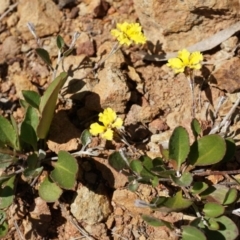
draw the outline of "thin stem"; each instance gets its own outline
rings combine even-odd
[[[228,171],[209,171],[205,172],[207,171],[201,172],[193,172],[194,175],[201,176],[216,175],[223,175],[227,174],[231,175],[235,175],[240,173],[240,170],[230,170]]]
[[[93,69],[94,72],[96,69],[97,69],[110,57],[120,49],[121,45],[119,45],[118,41],[112,48],[110,52],[105,58],[101,59],[99,63],[97,63]]]
[[[188,75],[187,73],[187,77],[191,91],[192,97],[192,118],[195,118],[195,101],[194,88],[195,86],[192,72],[190,71]]]
[[[11,5],[0,17],[0,21],[11,11],[16,7],[17,7],[18,3],[17,1],[16,3]]]

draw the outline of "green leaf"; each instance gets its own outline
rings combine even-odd
[[[217,203],[211,202],[209,202],[204,205],[203,211],[205,215],[205,216],[210,217],[217,217],[223,214],[225,210],[225,208],[221,205]]]
[[[191,190],[192,194],[199,194],[204,191],[208,188],[208,185],[204,182],[194,182],[192,187]]]
[[[139,160],[141,161],[143,166],[148,170],[150,171],[153,167],[153,163],[151,158],[147,156],[143,155],[142,155]]]
[[[47,65],[51,66],[51,62],[49,54],[45,49],[41,48],[38,48],[37,47],[36,52],[39,56]]]
[[[37,127],[39,123],[39,115],[37,109],[34,108],[30,106],[28,106],[28,107],[25,114],[24,122],[25,122],[30,125],[31,125],[36,132],[37,128]]]
[[[4,224],[3,223],[6,219],[6,213],[4,211],[0,210],[0,225]]]
[[[52,120],[55,110],[58,94],[60,90],[66,81],[68,76],[66,72],[62,72],[49,86],[42,97],[41,100],[39,108],[41,114],[41,118],[39,124],[37,128],[37,136],[41,139],[45,139],[48,133]]]
[[[205,234],[207,237],[207,239],[227,240],[234,240],[239,236],[239,232],[238,228],[232,220],[225,216],[220,216],[222,217],[215,218],[216,221],[219,225],[219,230],[215,231],[205,228]]]
[[[39,196],[44,200],[47,202],[54,202],[58,200],[62,193],[62,189],[48,177],[46,177],[40,185],[39,188]]]
[[[8,224],[5,220],[0,226],[0,238],[5,237],[7,235],[9,226],[8,225]]]
[[[32,146],[33,150],[36,151],[37,151],[37,136],[35,131],[32,126],[27,123],[25,122],[26,121],[22,122],[21,126],[20,135],[20,139],[24,142]]]
[[[64,58],[65,57],[66,57],[70,55],[72,53],[73,49],[74,48],[71,48],[67,50],[63,53]]]
[[[154,217],[147,215],[142,215],[143,220],[147,222],[150,225],[155,227],[164,226],[168,227],[169,229],[173,229],[173,227],[171,223],[163,220],[158,219]]]
[[[180,192],[177,192],[175,196],[170,198],[166,198],[168,199],[162,204],[166,207],[170,209],[172,210],[170,211],[176,211],[187,208],[192,205],[192,201],[184,198],[182,196],[182,191],[178,191]]]
[[[30,155],[29,155],[27,159],[27,167],[24,171],[23,173],[25,177],[33,177],[31,178],[38,176],[41,172],[43,168],[44,167],[40,167],[40,161],[37,155],[35,153]]]
[[[17,161],[17,160],[18,159],[13,156],[8,154],[0,153],[0,168],[5,168],[9,166],[13,163]]]
[[[221,162],[223,163],[224,162],[230,161],[235,155],[237,147],[236,149],[236,145],[233,139],[227,138],[226,140],[225,138],[226,146],[226,152]]]
[[[140,172],[141,172],[143,168],[142,163],[138,160],[132,160],[130,163],[130,169],[134,172],[140,174]]]
[[[38,109],[40,104],[40,96],[37,92],[29,90],[23,90],[22,92],[23,96],[27,103],[33,107],[34,108]]]
[[[65,45],[63,38],[62,38],[59,34],[56,39],[57,46],[61,51],[62,49]]]
[[[17,135],[13,127],[7,119],[2,116],[0,116],[0,142],[1,142],[15,149],[15,150],[19,150],[19,148],[17,142]]]
[[[237,194],[238,194],[236,189],[229,189],[228,187],[221,185],[217,185],[216,183],[216,185],[209,187],[210,190],[210,188],[212,189],[211,192],[208,192],[208,189],[205,191],[201,193],[201,196],[205,197],[210,201],[214,200],[215,201],[221,204],[223,204],[225,205],[233,203],[237,198]]]
[[[58,156],[58,161],[53,163],[54,169],[51,173],[50,175],[51,179],[55,182],[61,187],[65,189],[72,189],[74,186],[76,180],[76,176],[78,171],[78,165],[76,159],[69,153],[65,151],[59,151]]]
[[[159,179],[156,175],[151,181],[151,183],[153,187],[157,187],[159,184]]]
[[[92,136],[89,131],[90,130],[85,129],[82,133],[80,139],[83,146],[85,147],[89,144],[90,144],[92,140]]]
[[[192,144],[188,158],[188,163],[192,165],[198,166],[202,166],[211,165],[221,161],[225,154],[226,150],[226,145],[224,139],[218,135],[207,135],[197,140]]]
[[[181,165],[186,159],[188,155],[190,149],[189,138],[187,131],[182,127],[181,126],[176,128],[175,128],[170,138],[169,143],[169,158],[176,161],[177,162],[178,170],[180,169]]]
[[[201,126],[198,120],[194,118],[191,123],[191,127],[193,134],[195,138],[196,139],[201,133]]]
[[[188,172],[183,173],[180,177],[178,177],[175,175],[171,175],[171,179],[172,179],[174,183],[181,187],[186,187],[190,186],[193,180],[193,178],[191,174]]]
[[[19,129],[18,125],[16,121],[11,114],[10,117],[11,123],[15,132],[16,137],[15,148],[17,150],[21,150],[20,142],[19,137]]]
[[[237,189],[233,188],[230,188],[226,194],[225,198],[223,202],[224,205],[228,205],[233,203],[237,200],[238,194],[238,193]]]
[[[134,192],[138,189],[139,185],[140,184],[136,181],[134,181],[128,184],[128,189],[133,192]]]
[[[196,227],[190,226],[183,226],[182,229],[183,230],[182,233],[182,240],[207,240],[207,239],[203,233],[198,229]]]
[[[3,209],[8,207],[12,204],[14,197],[14,188],[15,176],[12,177],[2,183],[0,190],[0,209]]]
[[[126,163],[124,158],[123,157],[120,153],[116,151],[117,152],[113,152],[109,157],[108,161],[111,166],[118,171],[120,171],[127,167],[127,163]]]
[[[208,228],[211,230],[219,230],[220,227],[218,223],[215,218],[211,218],[207,220],[208,222]]]

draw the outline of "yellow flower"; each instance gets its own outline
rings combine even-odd
[[[102,122],[103,125],[97,124],[99,123],[94,123],[90,125],[90,133],[94,136],[98,135],[99,133],[101,136],[101,137],[107,140],[112,140],[113,138],[113,128],[121,128],[123,124],[123,120],[121,118],[117,117],[116,112],[110,108],[108,108],[103,111],[104,112],[99,114],[99,121]]]
[[[125,22],[121,24],[117,24],[117,29],[115,29],[111,30],[111,34],[116,38],[121,45],[125,44],[129,46],[130,45],[133,43],[139,44],[137,43],[144,44],[146,43],[146,38],[143,34],[142,32],[142,28],[139,23],[129,23]]]
[[[203,60],[203,56],[200,52],[196,52],[190,53],[188,50],[184,49],[178,52],[178,56],[177,58],[173,58],[168,60],[167,66],[172,67],[176,74],[177,73],[184,72],[185,68],[187,67],[191,69],[200,69],[201,67],[201,63],[199,63]]]

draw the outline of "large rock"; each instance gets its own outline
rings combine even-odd
[[[158,40],[164,51],[169,52],[176,51],[194,44],[208,37],[238,21],[237,13],[239,6],[238,0],[234,0],[230,1],[226,0],[221,1],[217,0],[202,1],[196,0],[187,1],[173,0],[147,0],[149,1],[141,0],[134,0],[134,3],[136,11],[144,30],[145,35],[147,36],[148,40],[156,44]]]
[[[51,0],[20,0],[18,6],[18,12],[20,19],[17,25],[17,30],[21,33],[23,38],[27,40],[33,38],[32,34],[30,32],[27,27],[27,23],[30,22],[34,24],[36,31],[37,35],[40,37],[50,35],[58,32],[61,21],[61,13],[58,8],[56,4]]]
[[[96,192],[92,191],[88,188],[84,186],[81,186],[77,191],[77,195],[74,201],[71,205],[71,212],[75,218],[79,221],[83,221],[88,224],[92,225],[100,222],[106,219],[112,211],[110,202],[107,196],[105,195],[105,191],[103,186],[99,186]]]

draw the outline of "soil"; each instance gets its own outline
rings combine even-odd
[[[117,240],[124,239],[155,240],[180,239],[175,231],[171,231],[165,227],[152,227],[142,220],[141,214],[148,214],[175,223],[176,228],[180,228],[182,222],[191,220],[191,214],[155,212],[147,208],[139,208],[134,205],[135,200],[140,199],[148,202],[158,195],[166,196],[175,188],[169,188],[163,183],[154,188],[142,183],[135,194],[127,189],[128,178],[122,173],[115,171],[108,163],[107,158],[115,149],[119,149],[123,146],[120,142],[107,143],[95,137],[90,146],[104,146],[105,150],[99,157],[78,157],[79,169],[77,184],[73,190],[65,191],[56,203],[47,203],[38,196],[38,187],[42,179],[41,177],[33,187],[24,179],[19,178],[14,202],[7,211],[9,226],[9,234],[2,239],[56,239],[61,240],[70,239],[96,239],[103,240],[112,239]],[[143,61],[141,51],[147,51],[148,45],[141,47],[137,46],[123,47],[116,59],[115,65],[103,65],[102,68],[113,67],[118,78],[112,88],[107,90],[115,94],[116,88],[123,89],[117,81],[126,81],[129,93],[117,93],[113,98],[112,108],[116,107],[121,117],[125,118],[125,127],[130,136],[133,146],[151,157],[160,156],[159,143],[164,143],[176,126],[181,125],[190,131],[192,101],[190,88],[187,80],[183,74],[176,75],[166,66],[166,62],[160,62]],[[0,31],[1,51],[4,51],[4,59],[0,59],[0,114],[7,117],[12,114],[18,124],[23,120],[24,114],[18,100],[22,98],[21,90],[34,90],[42,94],[49,84],[51,79],[51,71],[37,55],[35,51],[37,45],[35,39],[25,40],[14,37],[16,21],[9,30],[7,22],[13,21],[12,16],[17,10],[15,8],[0,20],[1,27]],[[111,47],[115,42],[109,33],[109,28],[118,22],[128,21],[137,22],[138,16],[134,9],[133,2],[129,0],[118,0],[106,5],[95,13],[82,16],[78,14],[77,3],[70,1],[65,6],[65,1],[60,1],[62,15],[59,33],[67,44],[71,42],[71,33],[80,27],[87,35],[87,40],[77,44],[72,54],[79,61],[81,54],[88,56],[87,66],[83,65],[86,71],[94,66]],[[65,100],[58,103],[49,137],[48,146],[50,154],[54,155],[60,150],[75,151],[80,148],[79,137],[82,131],[90,126],[96,118],[99,108],[90,92],[94,92],[94,86],[107,75],[100,73],[101,68],[94,74],[90,73],[88,87],[83,94],[70,94],[64,96]],[[213,66],[203,68],[203,73],[197,71],[195,92],[198,101],[196,105],[196,116],[207,133],[212,126],[212,120],[206,116],[208,109],[215,109],[218,103],[219,96],[230,95],[225,91],[206,81],[208,72],[212,70]],[[76,191],[85,187],[94,193],[105,196],[104,201],[109,202],[109,214],[98,222],[90,222],[91,211],[87,209],[86,221],[77,219],[72,214],[71,205],[76,197]],[[51,46],[51,40],[56,39],[56,35],[42,37],[44,44],[52,51],[51,60],[56,61],[56,54]],[[239,146],[239,118],[231,124],[230,130]],[[240,162],[239,149],[233,161],[225,169],[238,170]],[[229,100],[221,110],[219,120],[223,118],[234,103]],[[210,177],[209,181],[216,183],[223,181],[224,177],[218,175]],[[222,49],[217,48],[207,53],[209,57]],[[101,102],[100,110],[112,102]],[[70,67],[71,63],[67,58],[64,63]],[[233,218],[240,227],[239,218]],[[114,98],[119,98],[122,102],[118,104]],[[4,40],[10,37],[8,43]],[[84,208],[80,203],[79,207]]]

